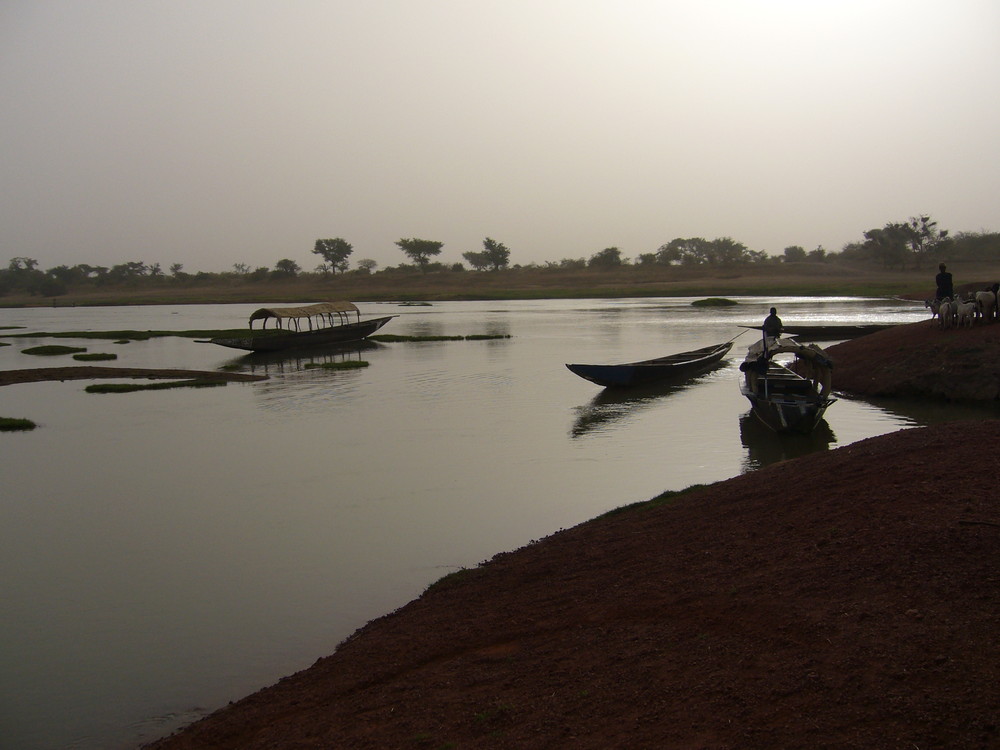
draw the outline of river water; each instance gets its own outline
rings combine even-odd
[[[85,393],[86,380],[0,387],[0,416],[29,418],[40,426],[29,433],[0,433],[2,469],[0,520],[0,747],[30,750],[135,747],[310,664],[368,621],[403,605],[440,577],[618,507],[693,484],[720,481],[768,463],[911,426],[975,415],[971,410],[909,403],[876,403],[842,398],[827,412],[827,425],[808,439],[787,441],[758,429],[738,388],[738,364],[755,334],[742,335],[725,365],[681,387],[614,398],[566,370],[563,363],[634,361],[728,340],[761,320],[773,303],[787,324],[909,322],[928,318],[922,306],[897,300],[781,298],[738,298],[736,308],[694,308],[686,298],[436,303],[430,306],[360,304],[364,316],[399,315],[381,332],[416,336],[490,334],[510,337],[491,340],[370,344],[352,351],[262,359],[179,336],[122,344],[98,340],[0,339],[0,370],[78,364],[67,357],[43,358],[21,353],[31,345],[64,343],[117,354],[116,366],[213,369],[229,365],[271,376],[259,383],[106,395]],[[19,332],[86,330],[180,330],[242,327],[255,305],[180,306],[1,310],[0,326],[24,326]],[[364,359],[368,368],[341,371],[305,368],[307,362]]]

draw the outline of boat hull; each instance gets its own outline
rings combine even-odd
[[[771,363],[766,373],[747,372],[740,386],[741,393],[749,400],[755,418],[777,433],[810,433],[821,421],[827,408],[837,400],[820,394],[813,382],[776,363]]]
[[[304,332],[283,332],[232,338],[212,338],[210,342],[226,347],[255,352],[271,352],[353,342],[365,339],[373,334],[395,316],[388,316],[368,320]]]
[[[570,364],[565,365],[573,373],[593,383],[608,388],[623,388],[664,382],[673,382],[708,370],[720,361],[731,350],[732,342],[722,344],[654,359],[631,363],[610,365]]]

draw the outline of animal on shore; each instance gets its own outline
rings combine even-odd
[[[945,329],[950,328],[953,324],[958,305],[949,298],[945,297],[939,301],[939,316],[940,328]]]
[[[941,300],[937,299],[924,299],[924,306],[931,311],[931,323],[933,323],[935,318],[941,318]]]
[[[931,310],[931,321],[933,325],[935,318],[940,318],[940,314],[941,300],[935,299],[925,299],[925,307]]]
[[[996,294],[992,291],[978,291],[975,296],[975,300],[977,316],[981,318],[986,322],[991,322],[995,319],[997,310],[997,299]]]
[[[955,324],[958,328],[965,324],[968,328],[973,326],[977,305],[975,301],[958,301],[955,313],[956,315]]]

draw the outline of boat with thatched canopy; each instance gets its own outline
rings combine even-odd
[[[741,393],[750,401],[753,413],[764,425],[779,433],[810,433],[820,422],[827,408],[837,400],[830,396],[833,363],[826,352],[815,344],[803,345],[791,339],[779,339],[766,336],[750,346],[740,369],[744,376],[740,386]],[[796,370],[792,369],[772,358],[780,353],[793,353],[796,359]]]
[[[247,336],[227,338],[211,338],[211,342],[222,346],[256,352],[270,352],[352,342],[362,340],[373,334],[396,315],[362,320],[357,305],[347,301],[336,301],[297,307],[279,308],[261,308],[251,314],[249,320],[249,331]],[[260,329],[254,329],[254,321],[261,321]],[[274,327],[268,331],[267,323],[274,320]]]

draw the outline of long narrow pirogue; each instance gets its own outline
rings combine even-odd
[[[671,381],[701,373],[719,363],[730,350],[733,345],[732,340],[724,343],[653,359],[621,364],[604,365],[582,364],[566,364],[568,369],[583,378],[603,387],[625,387]]]
[[[351,342],[365,339],[383,326],[395,316],[387,316],[362,321],[357,307],[352,302],[338,301],[291,308],[261,308],[252,313],[249,319],[249,330],[247,336],[231,338],[212,338],[211,343],[233,348],[257,352],[269,352]],[[275,320],[275,328],[267,332],[267,320]],[[253,325],[256,320],[262,321],[260,329],[254,330]],[[302,331],[303,325],[308,325],[308,330]]]

